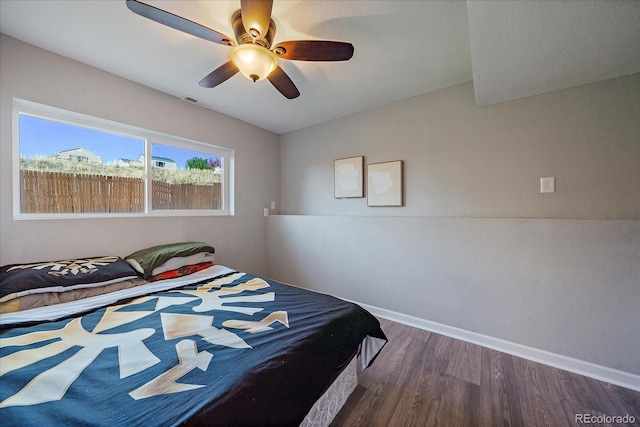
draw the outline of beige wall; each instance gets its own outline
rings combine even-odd
[[[279,201],[279,137],[275,134],[221,114],[186,103],[178,99],[3,35],[0,46],[1,87],[0,100],[0,264],[42,260],[65,257],[114,254],[124,256],[135,250],[151,245],[177,241],[202,240],[213,244],[217,250],[217,260],[233,267],[258,273],[266,272],[266,227],[263,210],[271,200]],[[11,122],[13,97],[19,98],[180,137],[228,147],[235,150],[235,217],[220,217],[136,218],[29,221],[14,221],[12,215],[12,143]]]
[[[640,372],[640,336],[636,331],[640,320],[640,95],[640,74],[483,108],[475,108],[472,82],[455,86],[283,135],[281,139],[281,177],[282,215],[268,219],[269,273],[272,277],[409,316],[508,343],[507,347],[528,348],[536,355],[551,353],[564,361],[577,359],[589,370],[590,364],[631,374],[629,382],[638,383]],[[404,159],[406,168],[406,207],[367,208],[366,199],[334,199],[333,194],[334,159],[363,155],[368,163]],[[548,176],[556,178],[556,193],[539,193],[539,178]]]
[[[396,215],[485,217],[640,219],[640,74],[483,108],[475,108],[472,81],[287,134],[282,136],[282,214],[337,215]],[[406,208],[367,208],[366,199],[338,200],[333,198],[333,159],[364,155],[366,164],[392,160],[404,160],[406,173]],[[552,194],[539,194],[539,178],[555,176],[556,192]]]

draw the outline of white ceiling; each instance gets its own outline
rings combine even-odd
[[[274,43],[287,40],[314,39],[348,41],[354,45],[355,53],[351,61],[323,63],[279,60],[300,91],[300,97],[288,101],[267,81],[253,83],[239,74],[213,89],[201,88],[197,82],[229,59],[229,48],[191,36],[141,17],[128,10],[124,0],[64,1],[0,0],[0,31],[5,34],[180,98],[187,96],[199,100],[198,104],[280,134],[473,79],[478,107],[620,76],[640,72],[640,1],[274,1],[272,17],[277,27]],[[150,4],[232,36],[230,17],[240,1],[145,1]]]

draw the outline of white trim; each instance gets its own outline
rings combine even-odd
[[[636,391],[640,391],[640,376],[593,363],[511,342],[462,329],[423,319],[351,300],[376,316],[414,327],[471,343],[560,369],[564,370]]]

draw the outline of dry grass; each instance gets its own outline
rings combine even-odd
[[[20,169],[44,172],[56,172],[65,173],[137,178],[142,178],[144,174],[144,168],[140,166],[121,167],[116,165],[109,165],[81,162],[59,159],[40,157],[42,158],[20,158]],[[159,181],[171,184],[186,184],[209,185],[216,183],[220,183],[222,179],[220,169],[212,170],[199,170],[195,169],[183,170],[169,170],[158,168],[153,168],[152,173],[152,177],[154,181]]]

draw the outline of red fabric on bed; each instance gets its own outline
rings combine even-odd
[[[175,278],[184,276],[189,275],[213,266],[214,264],[211,262],[204,262],[204,263],[188,265],[174,270],[170,270],[157,275],[153,276],[148,279],[151,282],[167,279]]]

